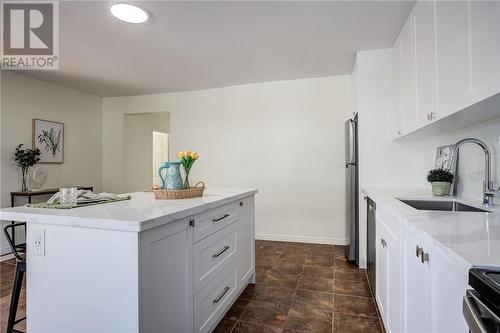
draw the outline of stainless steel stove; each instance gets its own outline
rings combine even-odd
[[[463,300],[463,313],[471,333],[500,333],[500,270],[494,270],[474,268],[469,270],[469,285],[475,290],[468,290]]]

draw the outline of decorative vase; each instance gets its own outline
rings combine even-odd
[[[183,189],[183,183],[180,168],[181,162],[164,162],[158,171],[160,177],[162,181],[162,189],[173,190],[178,190]],[[163,169],[166,169],[165,177],[163,177],[162,172]]]
[[[27,175],[28,169],[23,168],[22,171],[22,180],[21,191],[24,192],[28,191],[27,184]]]
[[[189,178],[189,174],[190,170],[185,170],[185,178],[184,183],[183,185],[185,189],[189,189],[190,187]]]
[[[449,194],[450,183],[448,182],[431,182],[432,190],[433,195],[438,196],[445,196]]]

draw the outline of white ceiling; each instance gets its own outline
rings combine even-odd
[[[194,90],[257,82],[351,74],[355,51],[391,47],[415,1],[260,2],[140,2],[139,5],[151,13],[153,19],[144,24],[129,24],[119,21],[109,14],[109,2],[66,1],[60,3],[60,70],[22,72],[27,75],[102,96],[118,96]]]

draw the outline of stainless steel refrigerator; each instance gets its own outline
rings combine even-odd
[[[358,246],[359,238],[359,232],[358,193],[358,116],[356,113],[352,119],[348,119],[345,123],[345,153],[346,201],[346,230],[349,243],[346,248],[346,256],[348,260],[353,261],[359,264]]]

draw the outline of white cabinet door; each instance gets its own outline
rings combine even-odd
[[[387,295],[388,291],[387,288],[388,284],[387,265],[388,265],[387,258],[387,252],[385,247],[386,237],[385,232],[385,227],[381,224],[379,219],[377,219],[376,230],[376,295],[375,295],[381,316],[386,324],[387,322],[386,312],[387,308]]]
[[[377,257],[376,274],[377,287],[376,292],[376,298],[386,330],[390,333],[402,332],[402,276],[400,250],[400,243],[394,232],[391,232],[387,224],[378,215],[376,228],[377,238],[377,244],[376,253]]]
[[[140,331],[145,333],[168,332],[190,333],[194,330],[193,323],[193,229],[190,225],[189,219],[178,220],[140,233],[139,237],[140,305]]]
[[[239,286],[242,287],[246,285],[255,271],[255,252],[254,229],[254,196],[241,199],[238,214],[239,218],[238,227],[239,259],[239,268],[238,272],[239,276]]]
[[[415,333],[430,332],[428,313],[430,309],[428,306],[427,296],[429,288],[428,284],[430,279],[427,276],[428,272],[427,267],[416,254],[416,247],[421,246],[413,233],[405,232],[403,244],[403,298],[404,320],[403,331],[409,333]]]
[[[465,294],[467,289],[469,289],[467,272],[460,272],[450,264],[450,260],[447,260],[447,255],[431,247],[423,245],[429,249],[427,251],[429,256],[427,264],[429,267],[431,282],[431,288],[430,295],[432,307],[430,307],[432,331],[441,333],[464,333],[468,332],[468,328],[462,313],[462,299]]]
[[[414,30],[415,66],[416,98],[416,109],[418,126],[424,126],[432,120],[436,118],[436,103],[435,94],[436,88],[434,42],[434,3],[431,1],[419,1],[415,6],[410,17],[413,21]]]
[[[437,106],[439,117],[441,118],[458,111],[464,107],[465,77],[465,62],[464,58],[465,54],[464,33],[464,13],[465,3],[461,1],[435,1],[435,11],[436,69],[437,91]]]
[[[467,50],[466,54],[468,67],[467,76],[467,103],[471,104],[491,96],[500,92],[500,1],[467,1],[466,18],[465,30]]]
[[[413,131],[417,127],[416,106],[416,91],[415,70],[414,43],[413,20],[409,19],[406,23],[401,32],[399,38],[401,50],[401,62],[402,74],[401,91],[403,120],[403,131],[406,133]]]
[[[393,89],[392,117],[392,124],[393,138],[396,138],[404,134],[403,127],[403,114],[402,91],[402,65],[401,42],[399,38],[395,43],[392,50],[392,67]]]
[[[385,320],[388,333],[396,333],[403,332],[402,325],[402,319],[403,313],[402,309],[403,301],[402,278],[402,263],[399,251],[399,241],[389,240],[386,247],[387,257],[387,303],[386,316]]]

